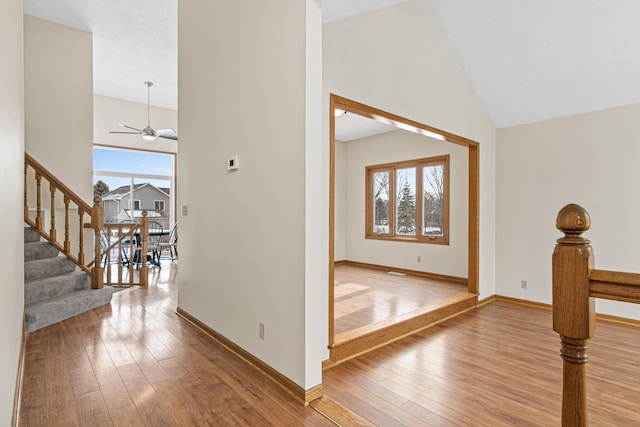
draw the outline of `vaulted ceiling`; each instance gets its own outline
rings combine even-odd
[[[428,2],[496,127],[504,127],[636,103],[640,103],[640,3],[636,0],[412,0]],[[94,90],[99,94],[146,103],[145,80],[154,82],[151,104],[177,109],[177,0],[24,0],[25,13],[94,33]],[[403,3],[408,0],[322,0],[324,21],[331,22]]]

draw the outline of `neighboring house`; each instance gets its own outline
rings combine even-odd
[[[110,223],[131,219],[138,220],[142,217],[142,211],[145,210],[149,213],[148,218],[160,222],[163,226],[168,228],[170,225],[170,189],[166,188],[159,188],[150,183],[142,183],[134,185],[132,198],[130,186],[122,186],[107,193],[102,196],[102,204],[104,212],[104,221]]]

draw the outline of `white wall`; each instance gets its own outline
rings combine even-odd
[[[145,142],[140,135],[118,134],[111,134],[110,131],[128,131],[118,124],[121,123],[141,129],[147,126],[147,105],[100,95],[93,95],[93,118],[94,122],[93,141],[97,144],[133,149],[158,151],[174,153],[178,152],[178,141],[161,138],[157,138],[152,142]],[[151,126],[155,129],[174,129],[177,133],[177,111],[169,109],[151,106],[150,111]],[[147,90],[142,81],[140,87],[140,91]]]
[[[93,196],[92,183],[93,105],[93,81],[92,34],[30,16],[24,14],[25,106],[25,139],[26,151],[75,191],[80,196],[87,201],[91,201]]]
[[[344,239],[347,260],[428,272],[466,278],[468,273],[468,148],[441,141],[404,130],[398,130],[344,143],[346,147],[345,166],[335,168],[345,170],[344,191],[344,213],[336,217],[344,216],[345,222],[344,235],[340,236],[336,233],[336,240]],[[425,244],[369,239],[365,239],[365,167],[375,165],[445,155],[450,154],[450,198],[449,245]],[[419,255],[422,262],[416,261]]]
[[[551,304],[552,298],[551,275],[551,257],[556,240],[563,235],[554,227],[558,211],[568,203],[578,203],[590,213],[593,227],[584,235],[590,239],[595,252],[596,268],[610,270],[640,272],[640,255],[634,242],[640,238],[640,228],[635,225],[640,215],[640,200],[638,196],[640,146],[638,140],[640,133],[640,104],[498,130],[497,273],[497,293],[503,295]],[[597,300],[597,312],[640,319],[637,306],[601,300]],[[528,280],[528,290],[521,289],[521,280]]]
[[[179,303],[180,307],[306,389],[321,383],[320,349],[327,336],[310,315],[321,286],[313,286],[308,276],[319,270],[321,248],[308,246],[319,239],[313,233],[321,201],[320,191],[310,192],[311,188],[321,189],[319,143],[321,119],[319,45],[321,27],[318,1],[253,1],[222,0],[209,2],[179,1],[179,92],[180,154],[178,161],[179,206],[188,204],[188,216],[180,218],[181,251]],[[239,170],[226,171],[226,158],[239,155]],[[259,322],[266,324],[266,340],[258,338]]]
[[[0,425],[11,425],[22,333],[22,326],[24,299],[23,254],[23,199],[24,127],[23,33],[22,0],[8,0],[0,3],[0,50],[3,54],[3,65],[0,69],[0,166],[0,191],[3,196],[3,213],[0,228],[4,243],[0,246],[0,268],[3,278],[3,295],[0,299],[0,344],[2,348],[0,354]]]
[[[482,104],[442,32],[426,1],[412,1],[400,5],[334,23],[324,25],[323,51],[325,103],[325,123],[329,120],[329,92],[477,141],[480,145],[480,298],[495,294],[495,242],[495,130]],[[326,130],[328,139],[328,124]]]

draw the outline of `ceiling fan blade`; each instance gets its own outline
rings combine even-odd
[[[146,81],[144,83],[147,88],[147,125],[144,129],[140,129],[120,123],[118,125],[136,132],[124,131],[112,131],[109,133],[126,134],[141,134],[144,140],[148,142],[153,141],[155,137],[160,137],[177,141],[177,135],[174,129],[161,129],[157,131],[150,126],[150,87],[154,85],[152,82]]]
[[[161,138],[176,140],[177,142],[178,137],[174,129],[159,129],[155,131],[158,137],[163,137]]]
[[[141,134],[141,132],[137,132],[119,131],[111,131],[108,133],[119,134]]]
[[[123,127],[137,131],[141,133],[142,133],[142,130],[120,123],[119,125]]]

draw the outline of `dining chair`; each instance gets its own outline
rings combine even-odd
[[[147,262],[160,267],[159,251],[160,249],[159,245],[163,235],[164,235],[164,230],[161,223],[154,221],[148,221],[148,227],[149,233],[147,239],[147,251],[146,256]],[[140,255],[141,249],[137,250],[138,255],[135,260],[138,268],[143,258]],[[137,245],[141,247],[141,242]]]
[[[121,243],[123,259],[122,260],[123,265],[128,266],[129,264],[129,257],[132,244],[135,246],[139,246],[137,240],[136,235],[133,236],[133,241],[128,237],[124,238]],[[137,224],[136,220],[130,219],[126,219],[118,222],[121,224]],[[134,264],[136,261],[136,254],[137,256],[139,251],[135,250],[133,257]]]
[[[178,223],[176,222],[171,229],[165,242],[164,240],[159,241],[158,248],[159,251],[158,256],[158,262],[162,257],[162,253],[168,250],[171,261],[178,258],[178,252],[177,248],[178,236],[177,231]],[[168,259],[167,257],[163,259]]]

